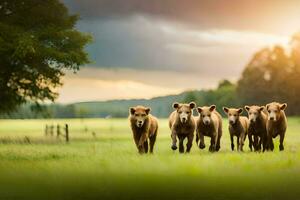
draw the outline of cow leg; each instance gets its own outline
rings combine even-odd
[[[274,149],[274,143],[272,137],[272,135],[270,135],[269,138],[269,146],[271,151],[275,150]]]
[[[150,153],[153,153],[153,150],[156,139],[156,134],[153,135],[149,138],[150,142]]]
[[[231,148],[233,152],[234,150],[234,138],[232,134],[230,134],[231,144]]]
[[[216,151],[219,151],[220,147],[220,141],[221,137],[219,134],[217,137],[216,147]]]
[[[183,142],[185,138],[184,136],[179,136],[179,151],[180,153],[184,153],[184,147]]]
[[[177,141],[177,135],[176,131],[173,130],[171,134],[172,142],[172,147],[171,145],[172,150],[176,150],[177,148],[177,143],[176,145]]]
[[[215,137],[217,137],[217,133],[214,133],[211,138],[211,143],[209,149],[210,152],[214,152],[216,149],[216,142],[217,138]]]
[[[147,153],[148,153],[148,141],[146,140],[143,145],[144,149],[144,152]]]
[[[241,134],[239,140],[240,138],[239,145],[239,150],[242,151],[243,151],[243,149],[245,138],[245,133],[243,133]]]
[[[204,135],[201,133],[199,133],[200,143],[199,142],[199,147],[200,149],[204,149],[205,147]]]
[[[252,134],[250,133],[248,133],[249,147],[251,151],[253,151],[252,147],[253,145]]]
[[[191,134],[187,136],[189,137],[186,139],[188,139],[186,147],[186,152],[189,153],[192,146],[194,135],[195,134]]]
[[[283,131],[280,135],[280,141],[279,150],[282,151],[284,150],[284,146],[283,143],[285,134]]]
[[[140,154],[144,153],[144,149],[143,145],[141,146],[139,145],[140,137],[142,136],[138,135],[135,135],[134,138],[135,143],[138,150]]]
[[[254,137],[254,147],[255,151],[258,151],[259,142],[258,141],[258,137],[256,134]]]
[[[267,147],[267,137],[264,135],[261,136],[262,142],[263,151],[264,153]]]

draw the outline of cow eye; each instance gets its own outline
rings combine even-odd
[[[209,117],[211,117],[210,113],[208,116]]]
[[[183,113],[181,112],[183,111],[179,111],[179,114]]]
[[[268,109],[268,113],[271,113],[270,109],[269,111]]]
[[[142,114],[142,117],[145,117],[146,115],[147,114]]]
[[[235,117],[238,115],[234,114]]]
[[[189,110],[188,112],[185,113],[190,114]]]
[[[250,115],[253,113],[249,112],[249,116]]]

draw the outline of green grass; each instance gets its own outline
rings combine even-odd
[[[230,143],[227,127],[227,122],[224,123],[224,132],[221,142],[221,150],[217,153],[209,153],[208,149],[200,150],[194,143],[190,154],[180,154],[171,150],[170,132],[165,119],[160,120],[159,134],[153,155],[139,155],[133,142],[127,119],[39,120],[0,120],[0,172],[0,199],[156,199],[299,199],[300,193],[300,132],[300,118],[289,118],[289,124],[285,142],[285,152],[278,152],[278,138],[275,139],[275,152],[259,153],[249,152],[247,140],[244,153],[231,152]],[[43,129],[46,124],[69,123],[71,140],[68,145],[63,140],[44,136]],[[210,141],[206,138],[207,147]],[[96,138],[90,133],[95,132]],[[28,138],[26,143],[24,137]]]

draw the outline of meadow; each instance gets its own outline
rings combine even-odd
[[[171,150],[171,141],[166,119],[160,119],[159,132],[153,155],[139,155],[133,142],[127,119],[85,119],[33,120],[0,120],[0,199],[140,199],[251,199],[300,199],[300,118],[292,117],[288,119],[288,130],[286,135],[284,152],[278,152],[278,137],[275,141],[275,151],[263,153],[250,152],[248,146],[248,139],[244,147],[245,153],[231,152],[229,134],[227,128],[227,121],[224,122],[224,131],[221,143],[221,150],[217,153],[209,153],[208,149],[200,150],[194,143],[190,154],[180,154]],[[54,136],[44,136],[44,128],[46,124],[63,124],[69,123],[70,131],[70,142],[66,143],[63,138],[58,139]],[[206,147],[210,141],[206,137]]]

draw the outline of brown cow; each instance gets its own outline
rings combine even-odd
[[[203,107],[198,107],[198,112],[200,115],[196,122],[197,126],[196,141],[198,145],[198,142],[200,139],[199,147],[201,149],[205,149],[204,136],[206,136],[211,138],[211,143],[209,149],[209,151],[213,152],[215,151],[219,151],[220,147],[220,141],[222,134],[222,118],[220,114],[216,111],[216,107],[215,105],[211,105],[210,107],[205,106]]]
[[[252,146],[253,146],[255,151],[259,151],[261,150],[261,146],[263,146],[263,150],[264,152],[266,148],[267,136],[267,130],[266,128],[267,116],[265,112],[265,107],[263,106],[258,106],[255,105],[251,106],[245,106],[246,111],[247,110],[250,123],[249,130],[248,129],[249,146],[252,152]],[[253,139],[254,136],[254,141]]]
[[[129,119],[131,128],[133,133],[133,137],[136,145],[138,149],[139,153],[147,153],[148,151],[148,140],[149,138],[150,148],[150,153],[153,153],[153,150],[156,139],[158,128],[158,123],[157,118],[149,114],[151,109],[147,107],[141,106],[137,106],[135,107],[131,107],[129,110]]]
[[[177,148],[177,136],[179,140],[179,152],[182,153],[184,152],[184,147],[183,142],[186,137],[188,139],[186,147],[186,152],[190,152],[190,148],[191,149],[194,136],[195,126],[196,126],[195,121],[193,115],[193,110],[196,106],[197,105],[193,102],[192,102],[188,104],[182,104],[175,102],[173,105],[173,109],[177,109],[171,113],[169,119],[169,126],[171,130],[172,146],[170,147],[174,150],[178,149]]]
[[[282,104],[281,103],[273,102],[266,105],[266,108],[268,112],[268,118],[266,126],[267,130],[267,139],[268,137],[267,146],[267,150],[269,150],[273,151],[274,147],[274,144],[272,138],[276,138],[279,134],[280,138],[279,150],[282,151],[284,150],[284,145],[283,145],[285,134],[287,127],[287,119],[284,111],[287,106],[286,102]]]
[[[224,112],[227,114],[229,123],[229,130],[231,142],[231,146],[232,152],[234,149],[234,138],[232,137],[236,136],[237,138],[237,150],[239,151],[243,151],[244,142],[248,133],[249,123],[249,121],[247,117],[241,116],[240,115],[243,111],[243,109],[241,108],[235,109],[237,108],[231,108],[223,107]]]

